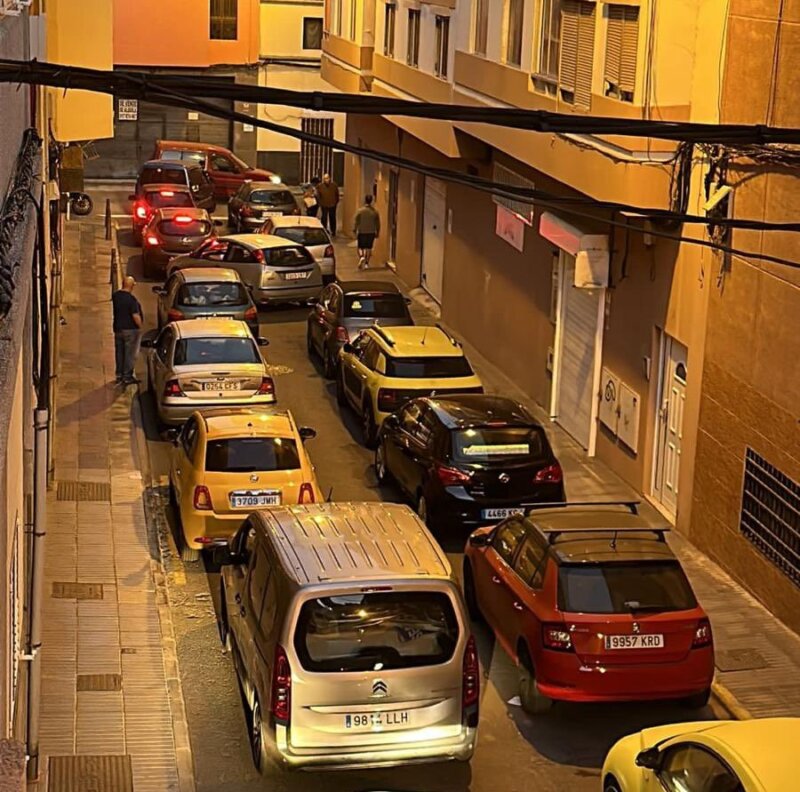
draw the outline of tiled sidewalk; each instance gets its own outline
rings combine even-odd
[[[57,486],[49,495],[44,616],[41,766],[45,774],[38,786],[39,792],[79,789],[114,789],[123,792],[162,792],[192,789],[190,774],[179,773],[173,713],[166,667],[172,624],[162,616],[155,579],[157,555],[148,536],[132,412],[134,391],[115,387],[109,277],[109,243],[102,238],[102,226],[70,222],[66,239],[65,321],[61,341],[54,454]]]
[[[723,689],[715,689],[723,704],[739,717],[792,716],[800,717],[800,637],[787,628],[718,566],[697,550],[677,532],[673,532],[669,542],[684,565],[699,599],[709,614],[714,631],[717,654],[717,682]],[[515,398],[526,404],[548,430],[548,434],[565,472],[569,498],[575,500],[600,499],[640,499],[643,503],[642,513],[662,521],[656,511],[647,505],[644,497],[624,482],[601,461],[587,457],[582,448],[556,424],[511,381],[473,347],[465,342],[465,351],[488,390]],[[402,282],[387,267],[374,267],[365,272],[358,272],[355,242],[339,236],[336,242],[337,274],[340,279],[388,279],[404,289]],[[412,315],[419,324],[431,324],[438,319],[438,305],[420,288],[413,290]]]

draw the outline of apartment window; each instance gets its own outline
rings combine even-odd
[[[419,60],[420,22],[420,11],[416,9],[409,9],[408,14],[407,54],[407,64],[417,68]]]
[[[589,109],[591,101],[594,46],[595,18],[595,4],[578,0],[563,0],[561,27],[559,89],[562,100],[580,107]]]
[[[303,20],[302,49],[321,49],[322,44],[323,22],[322,18],[316,17],[305,17]]]
[[[351,0],[350,7],[350,13],[349,20],[350,24],[349,37],[352,41],[356,41],[357,27],[357,6],[358,0]]]
[[[489,0],[476,0],[475,21],[473,48],[474,53],[485,56],[487,52],[488,26],[489,16]]]
[[[541,0],[541,16],[539,22],[539,43],[537,71],[534,77],[534,85],[539,90],[552,95],[556,94],[557,90],[559,63],[562,0]]]
[[[238,21],[237,4],[238,0],[210,0],[210,38],[218,40],[236,40]]]
[[[524,0],[507,0],[506,13],[507,13],[506,24],[505,60],[509,65],[519,66],[521,62],[524,6]]]
[[[435,20],[436,46],[434,71],[436,76],[443,79],[447,79],[448,73],[449,47],[449,34],[450,18],[447,16],[436,15]]]
[[[342,36],[343,0],[331,0],[333,7],[333,24],[334,34],[338,36]]]
[[[383,51],[385,56],[394,58],[395,50],[396,4],[387,2],[385,6],[384,29],[384,38]]]
[[[608,21],[605,60],[604,85],[605,95],[627,102],[633,102],[636,77],[638,38],[639,8],[634,6],[620,5],[608,5]]]

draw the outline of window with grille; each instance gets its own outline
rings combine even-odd
[[[562,8],[560,54],[559,90],[563,101],[588,109],[591,103],[595,24],[595,4],[581,0],[564,0]]]
[[[489,13],[489,0],[476,0],[474,26],[473,53],[485,56],[487,52],[488,29]]]
[[[436,45],[434,71],[435,75],[440,78],[446,79],[448,75],[449,45],[449,35],[450,17],[438,15],[435,18]]]
[[[505,59],[508,64],[518,66],[521,64],[523,25],[524,7],[524,0],[507,0],[506,39]]]
[[[800,483],[793,480],[750,448],[746,448],[745,469],[740,524],[740,531],[754,546],[796,585],[800,586]]]
[[[394,58],[395,50],[396,4],[387,2],[385,6],[384,27],[384,36],[383,51],[385,56]]]
[[[322,18],[316,17],[305,17],[303,20],[302,49],[321,49],[322,44],[323,24]]]
[[[212,39],[216,39],[235,40],[237,36],[238,16],[237,5],[239,0],[211,0],[211,26],[210,35]]]
[[[495,162],[493,170],[493,181],[499,185],[504,185],[516,188],[534,189],[534,182],[522,176],[513,170]],[[517,216],[528,225],[533,225],[534,209],[533,203],[517,200],[507,197],[494,195],[493,199],[495,203],[503,206]]]
[[[557,91],[559,63],[562,0],[541,0],[539,26],[539,42],[537,71],[533,78],[535,87],[539,90],[551,95],[555,95]]]
[[[624,5],[609,5],[605,59],[604,86],[605,95],[627,102],[633,102],[636,78],[639,14],[639,7]]]
[[[409,9],[408,14],[407,49],[407,62],[409,66],[417,67],[419,60],[420,22],[420,11],[417,9]]]

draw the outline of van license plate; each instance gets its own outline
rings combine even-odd
[[[482,509],[481,514],[483,519],[503,519],[516,514],[524,514],[524,509],[506,508],[491,508],[489,509]]]
[[[664,647],[664,638],[663,634],[646,634],[644,635],[606,635],[604,641],[606,650],[635,649],[659,649]]]
[[[390,711],[386,712],[375,712],[351,714],[345,715],[344,724],[346,729],[359,730],[368,730],[386,728],[402,728],[409,725],[410,721],[410,713],[407,711]]]

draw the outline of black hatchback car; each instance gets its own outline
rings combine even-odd
[[[566,498],[562,470],[552,450],[543,428],[521,404],[504,397],[480,394],[463,394],[440,398],[430,397],[414,399],[383,421],[376,450],[375,469],[379,483],[392,479],[416,507],[419,515],[433,528],[471,528],[496,522],[522,510],[523,504],[561,502]]]
[[[174,185],[188,188],[197,207],[205,209],[210,213],[214,211],[216,204],[214,196],[214,186],[205,170],[197,163],[185,161],[151,160],[142,165],[136,183],[135,193],[129,197],[134,202],[142,196],[144,187],[149,184]]]
[[[268,217],[296,214],[300,213],[298,204],[293,194],[284,185],[264,182],[245,181],[228,203],[228,225],[232,232],[241,233],[248,231],[258,231]]]

